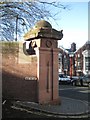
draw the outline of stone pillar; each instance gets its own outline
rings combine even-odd
[[[24,36],[25,40],[25,41],[29,41],[32,42],[31,48],[35,50],[35,54],[37,57],[37,67],[38,89],[38,102],[41,104],[51,103],[54,104],[60,103],[59,95],[58,90],[58,57],[59,49],[57,47],[57,40],[61,40],[63,36],[62,31],[58,31],[52,28],[51,24],[46,21],[42,20],[38,22],[37,23],[34,28],[30,31]],[[27,52],[29,53],[27,54],[34,55],[30,53],[32,52]]]

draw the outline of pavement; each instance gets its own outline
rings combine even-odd
[[[79,100],[69,98],[65,97],[61,97],[61,105],[42,105],[37,103],[24,101],[25,102],[19,101],[15,101],[13,104],[13,108],[18,109],[16,108],[25,110],[29,111],[33,110],[35,113],[39,113],[46,114],[46,116],[59,117],[61,117],[68,118],[66,117],[71,118],[75,117],[78,118],[86,117],[89,118],[90,116],[90,108],[89,103]]]

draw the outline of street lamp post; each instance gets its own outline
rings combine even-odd
[[[18,20],[18,16],[16,16],[16,36],[15,41],[17,41],[17,30]]]
[[[19,18],[17,14],[16,19],[16,31],[15,29],[16,36],[15,41],[17,41],[17,36],[18,24],[18,19],[24,20],[23,21],[22,25],[24,25],[22,26],[26,25],[24,19],[23,18]]]

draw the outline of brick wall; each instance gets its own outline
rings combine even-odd
[[[33,77],[37,77],[37,60],[33,60],[31,56],[30,60],[30,64],[29,62],[27,63],[20,63],[19,60],[19,43],[7,42],[6,43],[2,43],[2,89],[3,97],[5,97],[9,99],[13,99],[24,100],[33,101],[37,102],[38,100],[37,96],[38,88],[37,90],[38,86],[37,80],[33,79],[33,80],[28,78]],[[31,61],[32,59],[32,63]],[[35,56],[34,57],[35,59]]]

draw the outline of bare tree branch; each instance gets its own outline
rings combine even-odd
[[[58,11],[56,13],[52,14],[52,10],[51,12],[48,8],[52,7],[51,6],[55,8],[58,8],[58,10],[64,9],[68,8],[66,7],[68,6],[63,5],[59,2],[54,2],[56,1],[51,2],[47,2],[42,0],[34,0],[30,2],[0,2],[0,15],[1,23],[0,27],[2,30],[2,36],[3,36],[2,38],[6,40],[14,40],[15,38],[16,31],[19,34],[17,35],[21,35],[22,32],[24,35],[24,31],[25,31],[34,25],[38,20],[43,19],[47,19],[51,18],[55,20],[55,17],[58,13]],[[47,9],[47,5],[49,6]],[[17,26],[17,30],[16,29]],[[16,23],[17,22],[19,23]],[[23,30],[24,29],[26,30]]]

